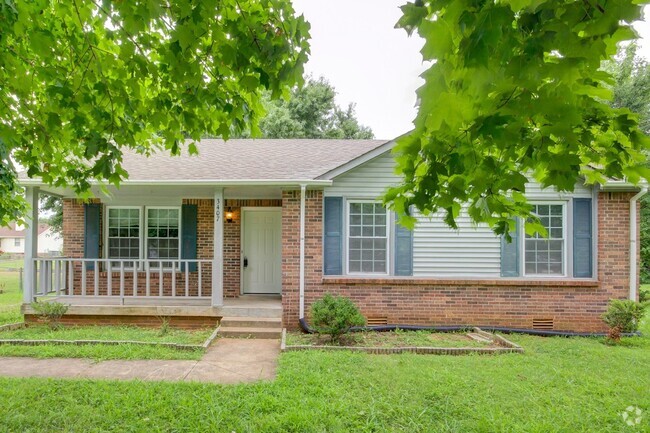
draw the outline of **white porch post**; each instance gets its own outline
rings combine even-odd
[[[29,207],[25,220],[26,226],[25,235],[24,258],[23,298],[23,303],[30,304],[33,300],[35,278],[34,265],[34,259],[38,254],[38,213],[39,187],[25,187],[25,198]]]
[[[223,219],[224,211],[223,188],[216,188],[214,198],[214,224],[213,247],[214,251],[213,255],[212,272],[212,306],[223,306],[223,248],[224,230]]]

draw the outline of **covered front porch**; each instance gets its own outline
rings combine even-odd
[[[97,189],[97,199],[82,201],[69,196],[69,191],[40,186],[27,186],[26,191],[31,210],[27,223],[32,228],[38,225],[38,197],[40,193],[56,194],[63,198],[63,220],[64,253],[62,257],[39,257],[36,253],[38,239],[30,229],[26,237],[24,292],[24,313],[34,315],[33,302],[55,301],[70,305],[66,316],[148,316],[152,317],[175,316],[210,317],[238,316],[282,317],[283,234],[299,230],[294,213],[287,219],[283,208],[287,192],[295,202],[296,192],[307,188],[303,185],[284,185],[280,182],[274,185],[232,186],[126,185],[103,196]]]

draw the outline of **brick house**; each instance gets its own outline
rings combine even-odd
[[[22,179],[37,219],[39,193],[60,195],[64,202],[64,258],[37,257],[37,236],[27,235],[24,311],[28,320],[34,319],[30,304],[36,298],[56,299],[71,305],[65,320],[149,324],[166,315],[179,327],[214,322],[225,316],[280,316],[285,327],[296,328],[300,317],[308,317],[310,304],[327,292],[350,296],[373,323],[428,325],[476,325],[589,332],[604,331],[600,316],[610,299],[638,297],[638,212],[636,201],[646,190],[619,180],[600,185],[577,184],[572,194],[559,193],[530,182],[526,193],[549,233],[549,238],[526,237],[521,221],[512,243],[506,243],[484,226],[475,227],[465,215],[460,217],[458,231],[447,228],[440,217],[420,217],[413,232],[401,227],[378,200],[383,191],[400,180],[394,173],[393,141],[375,140],[202,140],[197,156],[174,157],[159,153],[148,157],[126,152],[123,165],[130,175],[120,188],[92,186],[96,199],[79,201],[72,190],[45,185],[36,179]]]

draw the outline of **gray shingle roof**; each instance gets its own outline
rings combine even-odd
[[[147,158],[132,151],[125,151],[123,165],[129,174],[129,181],[220,180],[240,180],[244,179],[261,180],[306,180],[313,179],[358,157],[384,144],[390,140],[287,139],[233,139],[226,142],[218,139],[206,139],[197,144],[199,155],[190,156],[185,148],[180,156],[170,156],[168,152],[159,152]]]

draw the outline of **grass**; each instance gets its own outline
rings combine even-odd
[[[22,259],[4,259],[0,258],[0,271],[9,269],[15,270],[16,269],[23,268],[24,266],[24,260]]]
[[[28,357],[41,358],[89,358],[97,361],[110,360],[198,360],[206,353],[203,349],[192,350],[182,350],[166,347],[154,347],[131,344],[109,345],[61,345],[48,344],[35,346],[0,345],[0,356]]]
[[[0,325],[10,323],[22,322],[23,317],[20,311],[20,307],[22,302],[22,294],[19,289],[19,276],[18,272],[4,272],[0,271],[0,289],[3,291],[0,294]]]
[[[635,432],[650,431],[650,325],[646,320],[642,329],[646,336],[627,339],[622,346],[608,346],[599,338],[548,338],[510,334],[509,339],[525,347],[526,353],[489,356],[370,355],[362,353],[310,351],[281,354],[277,379],[273,382],[228,386],[201,384],[0,378],[0,431],[59,432],[186,432],[203,431],[226,432],[398,432],[514,433]],[[626,426],[620,414],[630,405],[644,410],[642,423],[635,427]]]
[[[152,328],[143,328],[132,326],[77,326],[65,327],[58,330],[52,330],[49,326],[39,325],[8,331],[0,331],[0,339],[52,340],[90,340],[154,342],[188,344],[202,344],[212,333],[215,329],[207,328],[195,331],[189,331],[171,328],[162,336],[160,329]]]
[[[420,331],[396,331],[394,332],[361,332],[349,334],[343,337],[342,345],[346,346],[367,347],[447,347],[489,347],[490,344],[475,341],[466,335],[466,333],[447,333]],[[294,332],[288,332],[286,342],[287,346],[298,345],[338,345],[334,343],[331,343],[328,336],[323,336],[306,334]]]
[[[160,335],[160,329],[139,328],[130,326],[90,326],[68,327],[55,331],[45,326],[31,326],[26,328],[0,332],[0,339],[83,340],[125,341],[154,342],[188,344],[202,344],[214,330],[206,329],[195,331],[187,331],[175,329],[171,329],[164,335]],[[205,350],[183,350],[166,347],[149,347],[132,344],[108,345],[66,345],[46,344],[35,346],[29,346],[5,344],[0,346],[0,356],[26,356],[42,358],[62,357],[73,358],[91,358],[97,360],[120,359],[200,359]]]

